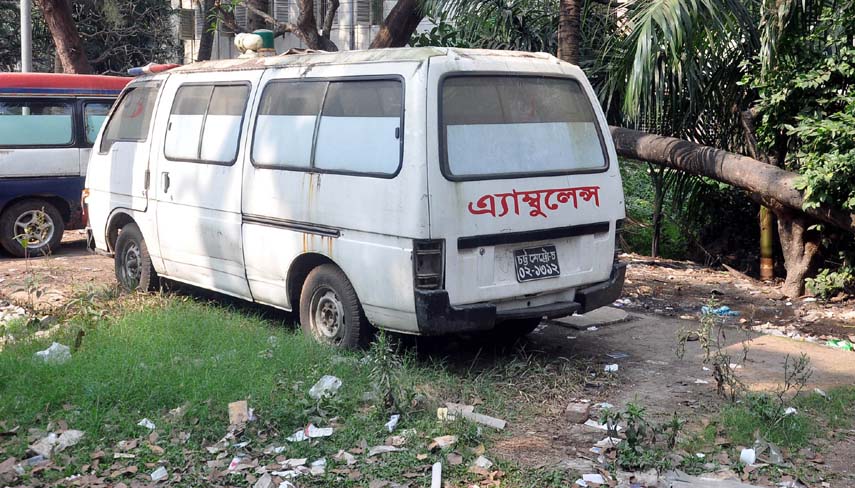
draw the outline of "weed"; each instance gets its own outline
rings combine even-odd
[[[396,413],[405,413],[413,403],[415,396],[415,390],[412,385],[407,383],[402,375],[403,367],[403,359],[399,352],[399,344],[381,330],[376,336],[367,354],[367,363],[370,369],[369,374],[375,392],[379,397],[385,412]]]
[[[647,419],[646,408],[633,403],[628,403],[625,410],[621,412],[610,409],[606,409],[601,412],[600,423],[606,425],[610,437],[617,437],[617,426],[621,423],[625,424],[624,433],[625,439],[617,445],[617,456],[616,461],[618,466],[626,470],[656,468],[661,470],[671,468],[671,463],[666,457],[666,449],[671,450],[675,447],[677,438],[686,422],[675,413],[667,422],[660,425],[655,425]],[[664,438],[664,445],[659,441]]]
[[[700,318],[699,326],[693,330],[681,329],[678,333],[676,354],[682,359],[685,354],[687,342],[696,336],[703,352],[703,363],[711,366],[719,395],[727,398],[734,403],[744,391],[745,386],[735,373],[736,365],[734,359],[727,350],[728,345],[724,320],[713,312],[719,305],[715,299],[709,299]],[[741,342],[742,348],[742,362],[748,358],[750,339],[746,338]]]
[[[842,292],[850,292],[855,290],[855,267],[851,266],[842,266],[835,271],[827,268],[821,270],[815,278],[806,278],[806,288],[821,299],[826,300]]]

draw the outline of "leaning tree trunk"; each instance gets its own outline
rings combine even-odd
[[[424,16],[423,10],[421,6],[421,0],[398,0],[384,21],[382,26],[370,45],[369,49],[396,47],[402,47],[408,44],[412,35]]]
[[[65,73],[82,74],[88,74],[92,72],[91,66],[86,57],[82,42],[74,21],[69,3],[65,0],[36,0],[37,4],[41,9],[46,23],[51,33],[57,52]]]
[[[559,9],[558,44],[557,54],[559,59],[574,64],[579,64],[580,58],[581,30],[581,18],[582,0],[560,0]]]
[[[819,234],[809,230],[810,218],[825,222],[850,232],[855,232],[855,215],[825,206],[802,208],[805,202],[802,192],[795,188],[799,175],[748,157],[674,138],[655,135],[617,127],[611,127],[611,133],[615,143],[617,154],[624,157],[643,161],[714,179],[747,191],[755,198],[775,212],[788,274],[782,292],[792,297],[799,296],[804,290],[804,279],[815,267],[819,249]]]

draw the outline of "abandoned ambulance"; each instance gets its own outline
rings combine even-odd
[[[96,248],[115,254],[116,277],[125,288],[151,289],[163,277],[298,313],[305,331],[320,340],[349,348],[369,339],[371,326],[404,333],[429,335],[492,330],[511,335],[532,332],[542,319],[586,312],[612,302],[620,295],[625,269],[615,261],[615,241],[625,210],[617,159],[604,116],[581,69],[545,54],[439,48],[404,48],[371,51],[301,54],[196,63],[134,80],[124,91],[99,136],[89,164],[84,200]]]

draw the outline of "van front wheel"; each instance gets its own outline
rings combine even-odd
[[[313,269],[308,275],[303,286],[300,299],[300,321],[304,332],[318,341],[340,347],[352,349],[364,346],[370,338],[370,326],[365,317],[353,286],[342,271],[334,264],[324,264]]]
[[[122,227],[115,245],[115,274],[120,286],[127,291],[141,290],[146,291],[154,291],[157,287],[159,279],[153,265],[145,242],[138,226],[133,222]]]

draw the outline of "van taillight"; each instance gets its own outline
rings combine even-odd
[[[620,243],[621,239],[621,234],[624,221],[622,220],[616,220],[615,225],[615,245],[614,249],[615,257],[615,261],[618,261],[618,257],[621,252],[621,247]]]
[[[414,249],[413,253],[414,265],[415,287],[418,289],[439,289],[444,287],[444,240],[418,240],[414,242]]]
[[[90,192],[88,188],[83,188],[81,196],[81,202],[82,222],[84,226],[88,226],[89,222],[88,221],[88,200]]]

